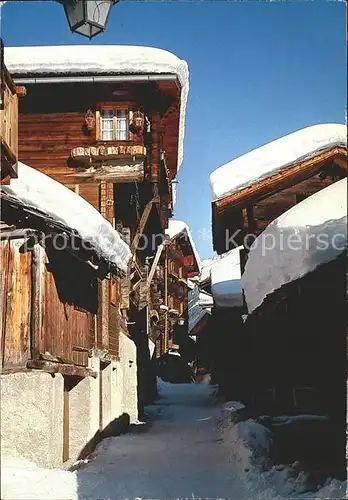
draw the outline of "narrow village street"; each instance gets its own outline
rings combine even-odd
[[[332,479],[317,489],[309,491],[306,475],[289,466],[275,466],[266,471],[259,465],[264,463],[267,448],[271,441],[264,427],[251,420],[235,425],[231,422],[231,411],[239,408],[239,402],[222,403],[215,398],[215,387],[207,383],[175,384],[166,383],[158,379],[160,399],[154,405],[147,407],[147,421],[133,426],[129,433],[104,439],[88,459],[78,462],[68,471],[57,469],[44,469],[24,460],[5,460],[2,464],[1,500],[47,500],[140,500],[229,499],[233,500],[296,499],[345,499],[345,484]]]
[[[31,498],[42,499],[124,499],[144,498],[149,499],[200,498],[224,498],[243,499],[242,488],[235,475],[231,459],[231,444],[225,441],[219,429],[221,424],[221,406],[213,395],[214,389],[210,384],[169,384],[160,382],[160,398],[156,404],[147,408],[149,423],[136,425],[131,433],[105,439],[99,446],[89,462],[73,473],[62,471],[43,469],[19,469],[16,463],[16,469],[6,468],[2,486],[3,500]]]
[[[231,448],[228,442],[224,441],[219,429],[219,424],[221,417],[221,407],[212,395],[213,389],[209,384],[168,384],[162,383],[160,387],[161,396],[157,404],[148,408],[150,423],[138,426],[134,433],[104,440],[101,444],[95,458],[77,475],[78,489],[78,498],[138,498],[155,499],[188,498],[242,498],[241,491],[236,487],[237,483],[230,460]]]

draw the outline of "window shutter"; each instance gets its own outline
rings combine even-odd
[[[96,112],[96,140],[100,140],[101,138],[101,127],[100,123],[101,119],[100,112],[98,109]]]
[[[117,119],[115,111],[114,110],[113,123],[113,140],[116,140],[117,136]]]
[[[129,111],[128,120],[128,130],[129,140],[134,141],[135,138],[133,133],[129,130],[129,127],[133,120],[133,111],[131,110]]]

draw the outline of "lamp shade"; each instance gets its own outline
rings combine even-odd
[[[63,4],[71,31],[85,36],[91,39],[93,37],[105,30],[105,29],[112,6],[120,0],[61,0],[62,5]]]

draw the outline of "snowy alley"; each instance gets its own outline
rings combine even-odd
[[[215,388],[208,384],[170,384],[159,382],[161,396],[156,405],[147,408],[149,420],[146,424],[138,424],[133,432],[121,436],[108,438],[101,442],[88,462],[73,472],[58,470],[41,469],[27,462],[7,462],[2,464],[2,500],[39,499],[63,500],[112,499],[169,499],[200,498],[245,500],[267,498],[345,498],[345,485],[334,480],[318,492],[302,494],[305,479],[299,475],[295,476],[289,467],[272,468],[268,473],[260,473],[250,462],[250,447],[262,459],[262,451],[267,449],[268,436],[259,424],[250,421],[235,425],[229,423],[228,416],[236,403],[218,404],[213,394]]]

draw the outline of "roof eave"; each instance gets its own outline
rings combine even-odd
[[[222,215],[228,208],[235,207],[240,207],[258,201],[263,198],[293,184],[294,180],[301,181],[313,175],[316,171],[320,169],[327,160],[338,159],[340,168],[347,168],[347,160],[343,158],[347,158],[347,149],[340,147],[335,147],[315,156],[308,160],[298,162],[290,165],[286,168],[279,172],[247,186],[236,192],[221,198],[212,202],[216,215]]]

